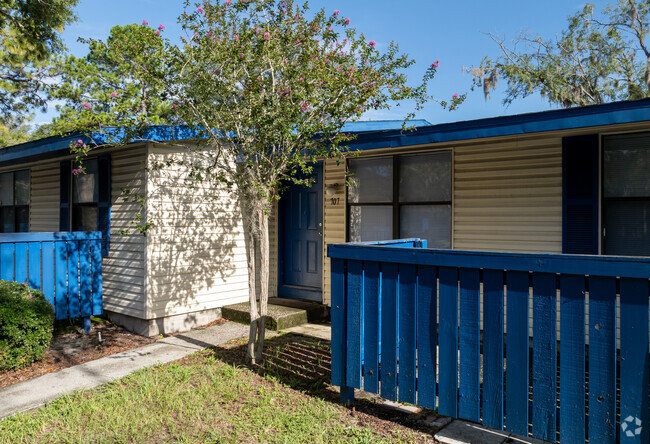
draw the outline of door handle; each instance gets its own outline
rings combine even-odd
[[[322,232],[320,231],[319,230],[318,235],[322,237]]]

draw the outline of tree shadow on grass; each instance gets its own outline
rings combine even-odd
[[[247,364],[245,359],[246,345],[245,340],[211,348],[210,352],[218,359],[231,365],[248,368],[262,377],[273,380],[291,388],[332,403],[339,403],[339,393],[330,385],[331,377],[331,346],[330,341],[305,336],[290,334],[282,334],[265,340],[263,363],[254,366]],[[377,398],[359,397],[350,410],[350,415],[363,414],[372,416],[380,420],[394,422],[417,431],[429,434],[436,433],[431,427],[425,425],[421,420],[431,412],[424,410],[419,414],[411,414],[389,408],[380,404]]]

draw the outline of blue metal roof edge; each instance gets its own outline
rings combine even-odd
[[[641,100],[622,102],[532,113],[426,126],[407,132],[396,130],[362,134],[348,144],[352,150],[364,150],[393,147],[399,147],[512,135],[542,132],[646,121],[650,121],[650,98]]]
[[[118,140],[125,137],[126,131],[122,128],[111,127],[99,132],[92,133],[88,136],[82,133],[73,133],[63,136],[54,136],[36,140],[0,149],[0,167],[30,161],[59,157],[70,154],[70,145],[76,140],[80,140],[84,143],[94,146],[110,145],[112,140]],[[172,140],[189,140],[197,137],[197,132],[186,126],[152,126],[138,138],[134,139],[129,143],[135,143],[148,141],[161,142]]]
[[[492,118],[433,125],[423,120],[417,120],[410,122],[416,125],[416,129],[406,132],[401,131],[401,121],[352,122],[357,128],[345,131],[357,133],[357,138],[348,144],[351,150],[362,150],[430,144],[446,142],[579,128],[646,121],[650,121],[650,98],[641,100],[621,102]],[[78,138],[88,144],[92,140],[98,145],[109,143],[111,138],[122,136],[126,131],[122,128],[111,128],[103,133],[94,133],[90,139],[79,132],[61,137],[51,137],[12,146],[0,150],[0,167],[24,162],[56,157],[69,154],[70,143]],[[189,140],[197,137],[198,132],[186,126],[155,126],[150,128],[139,138],[131,142],[146,141],[162,142],[172,140]],[[400,124],[400,128],[395,130],[396,122]],[[387,128],[377,130],[377,126]],[[374,125],[375,129],[368,129]]]
[[[109,127],[100,132],[93,133],[89,136],[79,132],[66,135],[49,137],[0,149],[0,167],[21,163],[58,157],[70,154],[70,144],[76,140],[95,146],[109,144],[114,140],[125,139],[126,133],[125,128]],[[149,141],[162,142],[173,140],[189,140],[197,138],[198,132],[187,126],[162,126],[152,126],[137,138],[130,141],[132,143]],[[344,132],[363,133],[401,129],[402,120],[384,120],[382,121],[371,121],[349,122]],[[417,127],[431,125],[426,120],[418,119],[408,123]]]

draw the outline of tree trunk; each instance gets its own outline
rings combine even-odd
[[[268,298],[269,270],[269,236],[268,232],[269,216],[264,210],[264,200],[256,201],[256,197],[249,197],[241,205],[243,213],[244,227],[248,234],[247,257],[249,280],[248,278],[250,313],[250,323],[249,338],[246,357],[251,364],[259,364],[263,358],[262,352],[264,343]],[[258,295],[257,288],[258,279],[260,291]],[[257,268],[256,263],[259,263],[259,274]]]
[[[269,274],[269,234],[268,230],[269,222],[269,214],[262,210],[259,210],[257,220],[259,224],[259,233],[260,275],[260,289],[259,308],[258,331],[257,340],[255,346],[255,360],[261,362],[263,358],[262,354],[264,342],[268,300]]]

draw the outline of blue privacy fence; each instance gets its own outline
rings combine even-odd
[[[332,261],[332,384],[341,387],[341,402],[352,402],[355,387],[384,397],[438,410],[440,414],[481,423],[485,426],[550,441],[575,442],[650,442],[649,307],[650,258],[482,252],[425,249],[426,243],[411,239],[386,243],[329,244],[328,255]],[[617,317],[621,344],[617,349]],[[528,315],[532,294],[532,318]]]
[[[90,331],[90,316],[103,314],[102,289],[102,267],[101,232],[59,232],[57,233],[22,233],[0,234],[0,279],[25,283],[31,287],[42,291],[55,310],[56,320],[83,317],[85,330]]]

